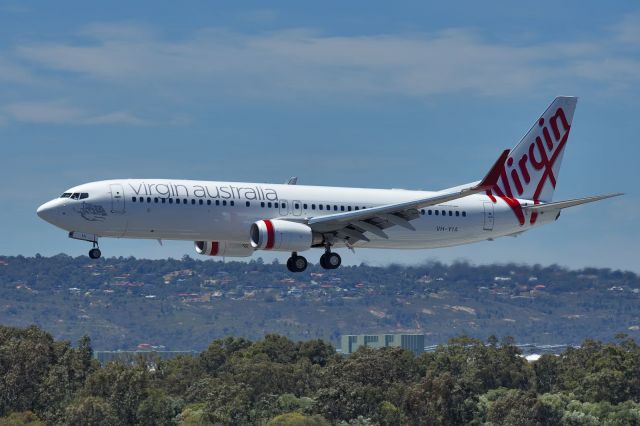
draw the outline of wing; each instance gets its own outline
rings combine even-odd
[[[343,240],[349,244],[359,240],[370,241],[365,233],[369,232],[383,238],[389,238],[383,230],[392,226],[400,226],[408,229],[415,230],[410,221],[418,217],[422,208],[458,199],[490,189],[496,184],[510,151],[505,150],[482,180],[476,183],[437,192],[430,196],[405,202],[386,205],[354,211],[315,217],[308,220],[308,224],[314,231],[322,233],[333,233],[336,239]]]

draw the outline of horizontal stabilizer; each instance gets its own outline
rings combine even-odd
[[[522,208],[532,211],[540,213],[551,211],[557,211],[566,208],[602,200],[605,199],[618,196],[623,195],[623,193],[614,193],[610,194],[594,196],[577,199],[542,204],[525,206]]]

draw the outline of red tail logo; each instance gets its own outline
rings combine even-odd
[[[535,204],[539,203],[540,196],[548,180],[554,189],[556,185],[556,179],[553,168],[563,150],[568,138],[570,130],[570,125],[562,108],[558,108],[554,114],[550,116],[546,124],[544,118],[539,118],[536,139],[529,144],[528,148],[517,146],[506,162],[497,185],[486,193],[495,204],[498,197],[505,201],[511,208],[522,226],[525,222],[524,213],[519,203],[515,197],[522,197],[533,200]],[[533,213],[529,223],[534,224],[537,218],[537,213]],[[517,156],[521,157],[516,161]]]

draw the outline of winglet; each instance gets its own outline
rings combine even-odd
[[[497,183],[505,164],[511,150],[505,149],[496,161],[492,167],[482,180],[474,189],[484,190],[488,190],[494,187]]]

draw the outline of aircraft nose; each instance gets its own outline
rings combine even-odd
[[[56,204],[54,199],[42,205],[38,208],[36,212],[39,217],[47,222],[51,222],[51,221],[55,213]]]

